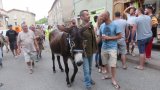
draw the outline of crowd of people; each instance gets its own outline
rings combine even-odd
[[[120,88],[120,87],[115,77],[116,73],[116,66],[118,57],[120,56],[122,61],[122,68],[126,70],[127,69],[126,58],[126,54],[130,55],[135,56],[134,49],[137,44],[138,47],[140,56],[139,58],[140,62],[138,66],[135,66],[135,69],[142,70],[144,70],[144,64],[147,60],[151,60],[151,55],[153,40],[157,35],[157,31],[158,21],[156,17],[153,13],[153,9],[151,6],[144,8],[146,9],[140,8],[136,9],[135,7],[131,6],[124,10],[124,13],[116,12],[115,11],[114,17],[115,17],[113,21],[110,20],[110,16],[109,12],[105,12],[99,15],[94,17],[96,24],[94,30],[95,28],[95,33],[97,41],[98,48],[95,57],[96,63],[96,67],[98,67],[99,71],[100,72],[106,74],[101,78],[104,79],[111,79],[112,83],[115,88]],[[126,15],[127,19],[123,17]]]
[[[111,79],[112,85],[117,89],[121,88],[116,79],[116,75],[117,57],[120,56],[122,61],[122,67],[125,71],[127,69],[126,58],[126,54],[130,54],[135,57],[134,49],[137,44],[138,47],[140,56],[139,57],[140,62],[138,66],[135,67],[135,69],[142,70],[144,69],[144,64],[146,60],[150,60],[151,58],[152,43],[154,38],[157,36],[157,30],[158,21],[154,14],[153,13],[153,8],[151,7],[147,7],[144,11],[141,7],[137,9],[131,6],[124,10],[124,13],[116,12],[115,11],[114,18],[113,22],[110,18],[110,14],[108,11],[102,12],[99,16],[95,16],[94,19],[96,23],[94,26],[90,23],[90,18],[89,11],[87,10],[82,10],[80,13],[80,19],[82,20],[82,24],[79,26],[80,30],[83,30],[82,34],[85,40],[87,40],[86,56],[83,57],[83,64],[84,80],[84,84],[86,88],[86,90],[91,90],[92,85],[96,84],[95,83],[91,76],[92,68],[93,54],[97,53],[96,54],[95,57],[96,63],[96,67],[98,67],[98,71],[104,75],[102,78],[103,80],[107,79]],[[22,26],[22,31],[18,33],[16,31],[12,30],[12,25],[9,26],[9,29],[6,34],[7,38],[6,42],[3,38],[0,38],[1,44],[0,42],[0,46],[4,45],[8,48],[8,43],[15,58],[16,57],[21,53],[19,52],[23,52],[25,61],[26,62],[29,69],[31,75],[33,73],[34,61],[34,57],[36,54],[36,52],[39,52],[40,48],[38,44],[37,39],[39,37],[43,37],[44,39],[44,31],[40,28],[42,27],[37,26],[37,28],[33,25],[28,28],[27,24],[26,23],[22,23],[21,28]],[[46,39],[48,39],[49,38],[49,34],[52,30],[52,26],[48,26],[48,28],[45,32]],[[0,49],[0,66],[2,66],[2,49]],[[76,25],[76,24],[75,20],[72,20],[72,26]],[[127,20],[123,18],[125,14],[126,17],[127,15]],[[57,28],[59,29],[62,27],[58,26]],[[4,85],[0,83],[0,86]],[[131,46],[131,50],[130,52],[130,48]]]

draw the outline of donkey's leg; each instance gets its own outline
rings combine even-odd
[[[70,87],[71,87],[70,81],[69,78],[69,71],[68,62],[68,58],[67,58],[63,56],[63,59],[65,68],[66,78],[67,86]]]
[[[71,83],[73,83],[76,75],[78,71],[78,68],[74,60],[72,62],[74,69],[73,75],[72,75],[71,79]]]
[[[42,58],[42,54],[41,56],[42,53],[42,50],[40,48],[39,57]]]
[[[52,51],[52,55],[53,67],[53,72],[56,73],[55,66],[55,56],[53,52]]]
[[[64,68],[63,70],[60,60],[60,56],[58,55],[57,54],[57,59],[59,66],[59,67],[62,73],[63,71],[64,73]]]
[[[37,51],[37,60],[35,61],[38,61],[39,57],[39,53]]]

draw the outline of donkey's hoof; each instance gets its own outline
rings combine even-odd
[[[77,66],[81,66],[83,63],[83,61],[78,61],[80,62],[76,62]]]
[[[64,72],[64,69],[61,69],[61,72]]]
[[[71,84],[67,84],[67,87],[71,87],[72,85]]]
[[[71,79],[71,84],[73,84],[74,80],[73,76]]]
[[[53,73],[56,73],[56,70],[53,70]]]

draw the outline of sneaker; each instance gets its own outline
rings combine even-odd
[[[106,74],[108,72],[106,70],[102,70],[102,74]]]
[[[91,90],[91,87],[86,87],[85,90]]]
[[[102,71],[102,69],[99,68],[98,71],[100,74]]]
[[[136,56],[135,53],[131,53],[131,54],[133,57]]]
[[[92,80],[91,83],[91,85],[95,85],[95,81]]]
[[[13,56],[17,59],[19,57],[17,56]]]
[[[131,55],[128,51],[126,54],[127,55]]]

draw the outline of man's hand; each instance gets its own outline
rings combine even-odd
[[[110,36],[102,35],[102,40],[110,40],[111,37]]]
[[[90,22],[89,22],[83,27],[88,28],[92,27],[91,26]]]

